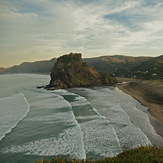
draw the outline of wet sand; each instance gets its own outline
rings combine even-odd
[[[125,83],[117,86],[119,87],[118,88],[122,90],[124,92],[130,95],[138,101],[143,105],[148,107],[148,110],[151,114],[150,119],[151,123],[153,126],[156,132],[163,137],[163,88],[161,87],[155,87],[144,84],[142,82],[138,81],[132,81],[130,82]],[[154,119],[157,118],[160,122],[160,123]],[[153,115],[155,118],[152,117]]]

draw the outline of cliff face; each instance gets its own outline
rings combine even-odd
[[[114,84],[117,82],[115,78],[112,75],[108,74],[101,73],[97,71],[92,67],[88,66],[87,64],[82,61],[81,54],[79,53],[70,53],[69,55],[65,55],[58,58],[57,61],[52,69],[51,74],[51,80],[49,86],[50,87],[55,87],[55,89],[62,89],[75,87],[79,87],[103,85],[109,85]]]

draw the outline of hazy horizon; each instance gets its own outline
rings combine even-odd
[[[42,59],[38,60],[28,61],[23,61],[19,63],[12,65],[11,65],[7,67],[8,66],[4,67],[0,66],[0,68],[9,68],[13,66],[17,66],[23,63],[31,63],[36,62],[47,61],[51,60],[55,58],[57,59],[59,57],[54,57],[52,58],[46,59],[44,59],[40,60]],[[83,58],[82,56],[83,59],[90,58],[106,57],[111,56],[116,56],[117,55],[118,56],[122,56],[135,57],[153,57],[153,56],[139,56],[125,55],[119,55],[115,54],[115,55],[107,55],[103,56],[89,57],[85,57]],[[155,56],[154,57],[158,57],[162,55],[157,55],[159,56]],[[67,52],[66,54],[62,54],[64,55],[68,54]],[[83,54],[82,55],[83,57]]]
[[[161,0],[153,1],[155,0],[125,0],[127,1],[119,0],[81,0],[77,1],[73,0],[45,0],[47,1],[39,0],[17,0],[13,1],[9,0],[0,1],[0,51],[0,67],[10,67],[14,65],[18,65],[24,62],[31,62],[51,59],[72,52],[82,53],[83,58],[89,58],[103,56],[121,55],[130,56],[150,56],[155,57],[163,54],[162,46],[163,42],[162,31],[163,33],[163,23],[162,19],[163,15],[163,4]]]

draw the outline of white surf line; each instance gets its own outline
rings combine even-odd
[[[93,110],[102,118],[108,123],[109,123],[112,128],[116,138],[118,145],[120,149],[120,152],[122,152],[122,151],[119,139],[114,128],[110,123],[110,121],[106,119],[106,117],[102,115],[93,107]]]
[[[59,98],[57,99],[61,98],[63,103],[66,103],[66,108],[68,108],[68,112],[72,115],[68,118],[74,123],[70,125],[68,129],[62,130],[64,131],[58,134],[61,136],[57,137],[48,138],[37,140],[33,142],[26,143],[22,145],[14,145],[6,148],[1,152],[6,153],[23,153],[26,155],[33,155],[48,156],[52,156],[62,154],[66,156],[70,155],[71,157],[81,159],[81,160],[86,159],[85,148],[84,150],[83,136],[80,127],[74,117],[71,108],[71,106],[68,101],[66,101],[63,97],[56,94],[56,96]],[[43,149],[40,154],[40,145]]]
[[[135,125],[131,122],[131,119],[129,115],[128,114],[119,103],[118,99],[116,98],[114,98],[116,97],[112,95],[115,100],[116,100],[118,104],[122,109],[128,116],[129,122],[134,126],[140,130],[147,140],[148,140],[150,145],[152,145],[151,141],[149,139],[145,133],[143,132],[145,131],[141,131],[143,130],[139,127]],[[127,95],[129,94],[127,94],[122,91],[117,87],[115,87],[116,90]],[[132,97],[132,96],[131,95],[131,97]]]
[[[100,117],[106,121],[111,127],[112,128],[116,138],[119,148],[120,152],[122,152],[122,151],[119,139],[114,128],[110,123],[110,121],[106,119],[106,117],[102,115],[93,107],[92,106],[93,110],[97,113],[96,114],[100,116],[98,117]],[[88,101],[88,105],[89,103],[91,106],[93,105],[89,102],[91,101],[89,101],[84,97],[80,95],[80,96],[84,98]],[[89,90],[91,90],[90,88]],[[88,89],[88,88],[87,87],[87,89]],[[79,95],[78,94],[78,96],[79,96]]]
[[[151,144],[157,144],[161,143],[162,145],[163,141],[163,139],[160,135],[159,136],[156,132],[154,128],[151,124],[149,115],[145,112],[144,112],[140,109],[136,107],[136,105],[133,106],[133,111],[135,110],[138,114],[138,112],[143,114],[140,114],[142,115],[144,114],[145,115],[147,119],[145,120],[148,122],[148,126],[147,127],[147,123],[142,126],[140,126],[140,121],[139,123],[137,122],[138,123],[132,122],[140,128],[143,133],[144,131],[144,133],[151,142],[154,142]],[[140,105],[146,108],[149,108],[144,106],[135,99],[130,95],[127,94],[121,90],[117,87],[114,89],[118,92],[120,92],[120,93],[125,95],[133,99],[133,101],[137,101]]]
[[[119,106],[127,117],[128,119],[129,125],[131,125],[138,129],[142,134],[144,137],[148,142],[148,144],[152,144],[150,140],[148,138],[146,134],[142,131],[140,127],[137,126],[132,123],[130,117],[127,113],[119,103],[116,97],[113,96],[113,94],[110,94]],[[112,90],[108,90],[106,91],[101,89],[99,90],[101,91],[97,90],[95,90],[98,94],[98,92],[102,91],[100,90],[105,91],[106,94],[110,93],[107,91],[111,91]],[[114,130],[116,130],[115,128]],[[107,120],[107,117],[106,118]],[[114,129],[114,126],[113,127]]]
[[[30,110],[30,105],[27,100],[27,99],[23,93],[20,92],[20,94],[22,94],[22,96],[23,96],[26,103],[28,107],[28,108],[25,114],[19,122],[25,118]]]
[[[20,92],[16,95],[21,94],[22,97],[23,95],[24,100],[28,107],[28,108],[23,117],[15,124],[4,134],[5,135],[1,137],[0,140],[1,141],[4,137],[5,139],[5,136],[11,132],[13,128],[15,128],[27,115],[30,109],[30,106],[24,94]]]
[[[121,145],[120,147],[119,139],[116,133],[114,128],[110,123],[110,121],[106,119],[107,118],[103,116],[93,107],[92,107],[91,103],[84,97],[80,95],[76,94],[73,94],[78,96],[76,97],[74,102],[72,102],[72,106],[82,106],[86,105],[86,104],[91,106],[93,110],[99,117],[100,118],[104,120],[111,128],[113,132],[113,133],[115,136],[117,144],[119,148],[118,150],[119,152],[117,154],[121,152],[122,152]],[[82,99],[82,103],[83,102],[85,103],[81,105],[77,104],[78,102],[78,98],[79,100]],[[71,105],[71,102],[70,103]]]
[[[136,147],[140,144],[149,145],[150,143],[149,139],[146,136],[140,129],[141,128],[137,127],[130,122],[129,123],[129,118],[128,114],[125,114],[125,113],[121,107],[120,108],[120,104],[119,106],[121,111],[117,113],[120,117],[122,112],[126,118],[127,121],[123,123],[122,121],[122,123],[127,125],[127,128],[120,130],[117,128],[116,123],[118,124],[121,124],[121,118],[120,121],[118,119],[118,123],[115,121],[114,123],[114,119],[112,119],[109,115],[109,113],[107,117],[105,114],[102,113],[106,113],[101,110],[103,112],[98,112],[105,116],[108,121],[109,119],[109,121],[114,129],[119,140],[120,145],[121,149],[125,149],[129,147],[133,147],[132,148]],[[99,105],[97,100],[99,95],[101,95],[101,97],[99,103],[101,103],[101,108],[103,105],[103,98],[106,100],[111,96],[112,98],[112,93],[114,93],[113,91],[109,90],[102,89],[98,90],[86,89],[86,91],[82,93],[84,93],[84,94],[88,99],[91,98],[89,101],[91,102],[92,99],[92,102],[93,106],[97,104],[98,107],[96,108],[99,109],[100,109],[100,105]],[[132,138],[132,134],[131,131],[133,130],[135,133],[138,132],[139,137],[136,137],[134,134],[133,137],[141,143],[134,142],[136,141],[134,139],[131,139],[131,143],[130,141],[130,138]],[[121,137],[121,133],[123,134],[124,132],[122,131],[127,131],[126,134],[127,134],[125,139],[125,137]],[[106,101],[106,105],[104,101],[104,106],[108,107],[109,109],[110,104]],[[118,104],[115,99],[110,98],[112,99],[110,100],[115,100],[115,104]],[[110,94],[110,96],[107,96],[107,94]],[[81,92],[77,93],[80,94],[80,93]],[[84,88],[83,91],[85,90]],[[116,113],[115,116],[117,115]],[[113,125],[112,123],[113,121]],[[132,130],[130,130],[131,128]],[[123,119],[123,116],[122,117]]]
[[[84,146],[83,133],[79,124],[75,117],[75,116],[72,110],[72,107],[68,101],[63,97],[59,95],[57,95],[64,99],[67,104],[71,109],[71,112],[74,120],[77,126],[78,126],[81,133],[82,147],[82,158],[80,158],[86,160],[86,154]]]

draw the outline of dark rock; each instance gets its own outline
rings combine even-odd
[[[58,58],[57,61],[51,71],[51,80],[49,85],[47,86],[48,88],[53,87],[56,89],[63,89],[75,87],[98,86],[96,85],[111,85],[117,83],[117,80],[112,75],[105,73],[101,73],[96,70],[92,67],[88,66],[85,62],[82,61],[81,54],[79,53],[71,53],[68,55],[64,55]]]
[[[42,89],[43,87],[43,89],[47,86],[39,86],[35,88],[40,89]]]

